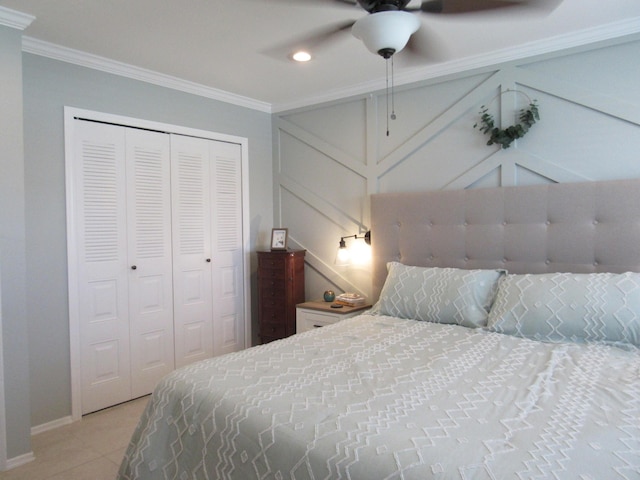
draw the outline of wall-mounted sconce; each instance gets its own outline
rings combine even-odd
[[[353,235],[341,237],[335,263],[336,265],[343,266],[351,264],[365,264],[371,257],[371,232],[367,231],[363,236]],[[355,242],[349,247],[347,247],[346,239],[350,239],[363,240],[363,242]]]

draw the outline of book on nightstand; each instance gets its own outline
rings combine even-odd
[[[336,296],[334,303],[350,306],[354,306],[365,305],[366,298],[356,293],[344,293]]]

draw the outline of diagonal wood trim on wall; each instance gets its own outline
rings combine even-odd
[[[274,176],[277,224],[287,226],[295,244],[308,250],[307,299],[319,298],[324,289],[370,291],[370,273],[368,267],[335,267],[333,260],[340,236],[366,232],[369,222],[369,195],[378,192],[491,187],[495,186],[640,177],[640,163],[636,157],[640,147],[640,87],[637,81],[637,59],[640,54],[640,41],[632,37],[614,44],[594,45],[592,49],[575,51],[396,88],[395,103],[398,120],[391,122],[390,136],[386,136],[386,99],[384,91],[313,107],[280,113],[274,121]],[[539,101],[541,119],[524,137],[505,150],[486,145],[487,137],[473,127],[482,106],[487,105],[503,128],[515,123],[520,109],[527,106],[530,98]]]

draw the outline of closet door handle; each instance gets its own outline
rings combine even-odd
[[[136,265],[132,265],[131,268],[132,270],[136,270],[137,268],[137,266]]]
[[[209,259],[208,257],[206,260],[207,263],[210,263],[211,261],[210,257]]]

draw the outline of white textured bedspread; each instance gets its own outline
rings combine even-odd
[[[133,436],[119,473],[119,479],[388,479],[640,479],[640,349],[627,350],[601,345],[547,344],[456,326],[365,315],[283,340],[194,364],[170,374],[158,385]]]

